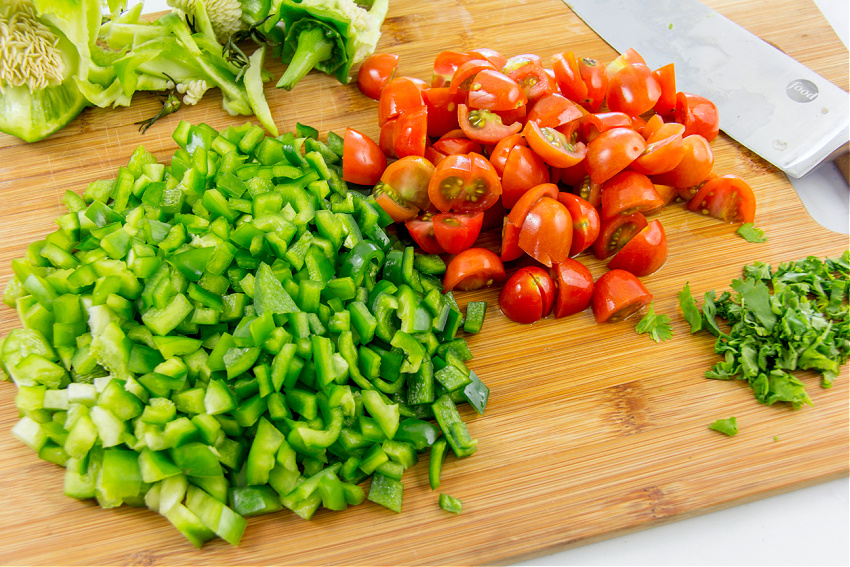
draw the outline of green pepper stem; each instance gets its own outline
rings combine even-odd
[[[313,28],[300,33],[298,37],[298,45],[289,65],[283,75],[277,83],[276,87],[290,90],[318,63],[331,57],[334,49],[334,43],[326,38],[324,32],[321,28]]]

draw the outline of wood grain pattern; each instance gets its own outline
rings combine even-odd
[[[848,237],[828,231],[811,220],[783,174],[722,135],[714,144],[717,171],[745,176],[754,188],[759,205],[756,222],[770,238],[765,244],[751,244],[733,235],[734,228],[671,206],[659,215],[667,230],[671,253],[667,265],[644,281],[656,297],[656,310],[672,316],[675,338],[660,345],[633,332],[634,322],[597,326],[589,311],[563,320],[547,319],[530,326],[514,325],[498,313],[496,289],[460,294],[460,302],[485,299],[489,304],[484,332],[468,339],[476,358],[470,364],[493,390],[485,417],[462,409],[480,449],[471,459],[448,459],[440,490],[463,499],[464,513],[457,517],[441,511],[427,481],[427,466],[422,462],[405,476],[404,512],[398,515],[369,502],[343,513],[318,512],[310,523],[284,512],[251,520],[239,549],[217,540],[198,552],[162,517],[143,509],[102,510],[90,502],[77,502],[62,495],[62,469],[41,461],[8,433],[17,418],[12,384],[0,384],[0,564],[112,564],[145,565],[210,564],[373,565],[504,564],[848,475],[848,375],[846,366],[830,391],[821,389],[815,376],[802,375],[815,405],[799,410],[760,406],[742,384],[705,380],[704,371],[717,360],[710,337],[691,336],[677,309],[676,294],[687,281],[697,296],[709,289],[725,289],[744,264],[760,259],[774,264],[810,255],[839,255],[848,245]],[[169,135],[179,118],[220,128],[246,120],[227,116],[213,94],[196,107],[183,109],[140,136],[132,123],[154,113],[157,103],[154,96],[137,96],[132,107],[114,110],[89,109],[53,138],[29,146],[0,136],[0,287],[10,276],[9,260],[23,255],[27,244],[53,230],[64,190],[82,191],[90,180],[112,177],[139,143],[166,161],[176,148]],[[427,3],[393,0],[379,49],[401,55],[401,73],[426,78],[437,52],[489,46],[509,55],[532,51],[545,58],[564,49],[608,62],[617,54],[558,0],[496,1],[439,0]],[[810,0],[708,0],[708,4],[847,90],[848,53]],[[311,75],[292,92],[266,91],[278,125],[284,132],[300,121],[326,132],[352,126],[377,138],[376,104],[359,95],[355,86],[341,86],[324,76]],[[742,433],[730,439],[706,429],[712,421],[732,415],[738,418]],[[0,335],[18,325],[16,314],[0,308]],[[583,255],[595,277],[604,272],[603,264]]]

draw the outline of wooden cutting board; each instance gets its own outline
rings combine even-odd
[[[710,336],[691,336],[678,310],[676,294],[687,281],[697,297],[709,289],[725,290],[744,264],[759,260],[776,264],[810,255],[837,256],[849,245],[847,236],[825,230],[810,218],[782,173],[722,135],[714,144],[717,172],[740,174],[752,184],[759,202],[756,223],[769,237],[765,244],[750,244],[734,234],[735,228],[671,206],[658,215],[669,234],[670,258],[662,269],[644,280],[655,296],[655,310],[673,317],[674,338],[659,345],[634,331],[634,321],[596,326],[590,312],[526,326],[511,323],[499,313],[496,289],[458,295],[461,303],[485,298],[489,304],[484,332],[468,339],[475,358],[470,364],[491,388],[490,403],[483,418],[462,409],[480,449],[471,458],[447,461],[440,490],[463,500],[464,513],[456,517],[437,508],[437,494],[428,488],[426,461],[405,475],[404,511],[400,515],[368,502],[344,513],[321,511],[308,523],[285,511],[252,520],[238,549],[218,540],[197,552],[165,519],[144,509],[107,510],[62,495],[63,469],[41,461],[8,432],[17,419],[14,385],[0,383],[0,564],[233,564],[431,564],[505,564],[848,475],[848,378],[846,366],[832,389],[822,390],[815,376],[801,374],[815,405],[798,410],[760,406],[742,383],[705,380],[704,373],[717,359]],[[27,244],[53,230],[64,190],[82,191],[90,180],[112,177],[139,143],[166,161],[176,148],[169,135],[180,118],[222,128],[246,120],[227,116],[213,92],[199,105],[164,120],[142,136],[131,123],[154,114],[158,103],[153,95],[137,96],[132,107],[115,110],[90,109],[49,140],[28,145],[0,136],[0,287],[10,279],[9,260],[23,255]],[[529,0],[518,2],[443,0],[428,2],[393,0],[378,50],[401,55],[400,73],[429,79],[432,59],[439,51],[492,47],[507,55],[532,52],[544,57],[567,50],[608,62],[617,54],[558,0]],[[848,53],[811,1],[790,0],[709,0],[711,6],[847,90]],[[300,121],[325,132],[351,126],[377,138],[376,103],[322,75],[310,75],[291,93],[276,91],[271,82],[266,92],[279,127],[286,131]],[[707,429],[711,421],[735,415],[742,431],[732,439]],[[18,325],[14,311],[0,307],[0,334]],[[602,263],[582,255],[596,278],[605,271]],[[278,77],[283,67],[270,67]]]

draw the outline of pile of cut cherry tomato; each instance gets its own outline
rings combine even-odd
[[[561,318],[591,307],[598,322],[622,319],[643,308],[653,297],[639,279],[656,271],[667,261],[667,240],[661,220],[646,220],[672,201],[685,201],[688,209],[730,223],[754,222],[755,200],[751,187],[737,175],[716,175],[710,142],[719,134],[717,107],[705,97],[677,91],[673,64],[652,71],[638,53],[630,49],[607,65],[566,52],[555,54],[547,64],[533,53],[506,57],[489,48],[465,52],[443,51],[435,58],[430,82],[397,74],[399,57],[384,53],[372,55],[359,67],[358,86],[362,93],[378,101],[378,142],[349,128],[344,139],[343,177],[348,181],[371,186],[377,203],[398,223],[403,223],[413,240],[426,253],[451,255],[444,278],[444,289],[468,290],[503,282],[499,307],[513,321],[529,323],[551,314]],[[501,227],[500,253],[474,246],[481,231]],[[606,262],[609,270],[594,282],[588,268],[574,258],[586,253]],[[504,264],[528,256],[538,264],[522,267],[507,279]]]

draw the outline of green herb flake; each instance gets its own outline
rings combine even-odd
[[[678,295],[679,305],[685,319],[690,325],[692,334],[702,330],[702,316],[697,306],[694,298],[691,294],[688,281]]]
[[[709,426],[709,429],[720,432],[728,436],[735,436],[738,432],[738,428],[736,418],[733,416],[726,419],[718,419]]]
[[[737,229],[737,234],[749,242],[754,243],[762,243],[767,241],[767,237],[764,235],[764,231],[757,227],[755,227],[753,223],[744,223]]]
[[[672,327],[670,317],[665,314],[660,314],[656,315],[654,311],[654,302],[651,302],[646,314],[636,326],[636,330],[638,334],[648,333],[650,337],[657,343],[672,338]]]

